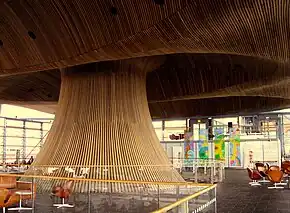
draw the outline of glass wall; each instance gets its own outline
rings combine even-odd
[[[164,130],[164,141],[170,141],[183,140],[184,131],[186,130],[186,120],[174,120],[172,121],[165,121]]]
[[[40,149],[44,141],[44,137],[50,129],[51,123],[49,122],[34,121],[22,119],[10,118],[0,117],[0,162],[13,163],[17,162],[17,163],[30,158],[30,156],[36,156]]]
[[[181,120],[159,121],[153,123],[157,134],[164,148],[172,162],[177,159],[183,161],[188,157],[195,159],[214,159],[224,161],[227,166],[232,167],[248,167],[252,162],[267,162],[275,164],[279,163],[281,159],[290,155],[290,115],[270,113],[248,116],[241,116],[221,118],[194,118]],[[251,159],[248,157],[251,155]]]
[[[153,121],[153,126],[155,130],[157,136],[160,141],[164,141],[163,133],[162,124],[164,122],[160,121]]]

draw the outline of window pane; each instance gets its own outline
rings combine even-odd
[[[177,139],[178,138],[180,134],[183,135],[186,128],[186,120],[174,120],[172,121],[165,121],[165,125],[164,138],[165,141],[174,141],[179,140],[183,140],[183,138]],[[172,139],[173,137],[170,138],[170,136],[175,136],[176,139]]]

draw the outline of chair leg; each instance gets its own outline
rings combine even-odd
[[[257,181],[257,180],[254,180],[248,184],[252,185],[250,186],[259,186],[262,185],[258,182]]]
[[[271,181],[267,180],[265,179],[267,178],[263,177],[263,179],[257,182],[262,183],[267,183]]]
[[[60,198],[62,199],[62,203],[60,204],[54,204],[52,205],[58,208],[72,208],[75,206],[73,205],[67,204],[65,203],[65,199],[64,198]]]
[[[274,186],[269,186],[268,189],[284,189],[284,187],[282,186],[278,186],[278,183],[274,183]]]
[[[277,185],[287,185],[287,183],[285,182],[279,182],[281,183],[277,183]]]

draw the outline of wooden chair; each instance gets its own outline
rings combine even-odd
[[[0,188],[4,189],[3,188],[9,189],[16,188],[17,177],[15,176],[1,176],[0,174]]]
[[[11,196],[9,191],[10,190],[1,188],[0,191],[0,207],[2,208],[2,212],[5,213],[6,209],[6,207],[8,207],[14,204],[17,204],[18,203],[18,199],[15,197]]]
[[[262,184],[258,183],[258,179],[259,181],[262,177],[260,173],[256,170],[253,170],[249,168],[247,168],[247,170],[249,178],[253,181],[248,183],[252,186],[259,186]]]
[[[270,181],[275,185],[273,186],[269,186],[268,189],[281,189],[285,188],[283,186],[279,186],[283,177],[283,172],[279,170],[270,170],[268,173],[268,177]]]
[[[29,195],[25,195],[21,197],[21,200],[27,200],[32,199],[32,187],[32,183],[24,182],[17,182],[16,188],[14,189],[9,190],[9,189],[0,188],[0,206],[2,209],[3,213],[5,213],[6,208],[19,203],[20,202],[20,198],[19,195],[16,194],[16,192],[27,191],[31,192],[31,194]],[[35,199],[36,189],[36,185],[34,185],[34,196],[33,196]],[[17,210],[25,209],[27,208],[23,208],[19,209],[18,207],[10,210]]]
[[[36,184],[32,184],[32,182],[17,181],[16,184],[16,188],[12,189],[9,190],[6,200],[9,196],[9,200],[8,201],[12,200],[13,202],[16,201],[19,203],[19,207],[10,208],[9,210],[16,210],[20,212],[20,211],[25,210],[32,210],[32,208],[30,207],[24,207],[22,206],[22,202],[26,200],[35,199],[36,195]],[[8,203],[8,205],[12,205],[10,204]]]
[[[52,195],[56,196],[57,197],[61,198],[62,202],[61,204],[55,204],[52,206],[56,206],[58,208],[71,208],[75,206],[68,204],[65,203],[65,200],[69,198],[72,192],[73,188],[74,181],[68,181],[66,182],[65,182],[63,186],[58,186],[54,187],[52,191]]]

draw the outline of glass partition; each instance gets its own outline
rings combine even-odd
[[[9,184],[9,189],[1,189],[0,193],[7,198],[5,207],[9,210],[31,210],[36,213],[51,212],[58,212],[57,209],[60,208],[62,212],[73,212],[77,213],[92,212],[136,212],[140,213],[159,212],[175,212],[174,208],[182,212],[184,208],[192,212],[196,209],[214,209],[215,193],[215,185],[205,184],[195,184],[183,182],[171,183],[165,182],[135,181],[113,180],[102,180],[78,178],[37,175],[0,174],[2,184]],[[35,170],[49,170],[50,168],[41,169],[39,167]],[[74,173],[77,167],[70,168]]]
[[[170,141],[183,140],[184,131],[186,130],[186,120],[174,120],[172,121],[165,121],[164,136],[164,141]]]

